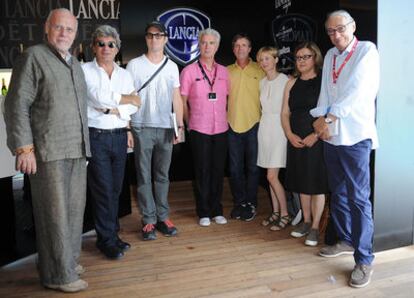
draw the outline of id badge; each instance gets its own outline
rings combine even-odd
[[[332,95],[333,99],[336,99],[337,98],[337,94],[338,92],[336,84],[333,84],[331,91],[332,89]]]
[[[217,97],[215,92],[211,92],[209,93],[208,94],[208,100],[211,101],[217,101]]]

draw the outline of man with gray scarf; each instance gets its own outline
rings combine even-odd
[[[78,277],[85,269],[77,262],[81,249],[81,237],[86,196],[86,157],[90,155],[86,108],[86,86],[83,72],[79,63],[69,52],[75,38],[77,29],[77,20],[69,10],[61,8],[50,12],[45,24],[46,42],[32,47],[23,53],[14,65],[9,92],[5,100],[5,117],[8,147],[16,157],[16,169],[30,175],[34,217],[36,229],[38,256],[38,266],[41,282],[45,287],[65,292],[75,292],[86,289],[88,284]]]

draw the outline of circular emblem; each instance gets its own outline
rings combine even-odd
[[[166,45],[166,51],[172,60],[184,66],[194,61],[199,57],[198,36],[199,31],[203,30],[210,27],[210,18],[200,11],[190,8],[173,8],[175,9],[168,10],[159,15],[157,19],[165,25],[168,33],[168,41]]]
[[[299,14],[289,14],[277,18],[273,20],[272,25],[273,35],[275,44],[279,49],[279,54],[281,66],[280,70],[286,72],[291,72],[294,68],[295,61],[293,55],[296,46],[300,43],[306,41],[314,41],[316,37],[316,22],[307,16]]]

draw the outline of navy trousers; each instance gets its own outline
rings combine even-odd
[[[122,190],[127,154],[127,135],[125,130],[118,130],[117,132],[111,133],[104,130],[94,129],[90,129],[90,141],[92,156],[89,160],[87,170],[88,184],[93,202],[94,219],[97,236],[97,244],[103,246],[114,245],[118,237],[119,225],[118,219],[119,197]]]
[[[356,264],[363,264],[370,265],[375,257],[372,252],[373,230],[372,205],[369,199],[370,195],[370,170],[369,166],[371,147],[372,145],[371,140],[368,139],[351,146],[334,146],[325,142],[325,158],[328,174],[329,187],[332,193],[331,200],[331,214],[339,239],[353,246],[355,250],[354,257]]]
[[[257,165],[258,147],[258,141],[257,137],[259,124],[257,123],[249,130],[243,133],[234,132],[230,127],[228,135],[229,161],[229,180],[235,206],[245,203],[250,203],[255,206],[257,206],[257,192],[259,181],[259,176],[260,172]]]

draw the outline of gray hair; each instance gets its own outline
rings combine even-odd
[[[76,29],[75,27],[76,31],[78,26],[78,21],[77,19],[69,9],[65,8],[57,8],[50,11],[46,20],[46,23],[49,24],[50,24],[50,19],[52,18],[53,14],[57,12],[68,13],[74,16],[74,17],[76,21]]]
[[[348,23],[355,22],[351,15],[346,11],[344,10],[338,10],[328,13],[325,24],[326,26],[326,22],[332,17],[340,16],[345,18]]]
[[[211,28],[208,28],[201,31],[199,31],[198,39],[199,43],[200,43],[203,36],[206,35],[211,35],[215,37],[217,41],[217,46],[218,44],[219,46],[221,37],[219,32]]]
[[[121,45],[121,41],[118,33],[116,29],[113,27],[109,25],[102,25],[98,27],[97,27],[92,35],[92,43],[91,45],[92,47],[95,43],[97,38],[102,37],[110,37],[114,38],[117,48],[120,49]]]

